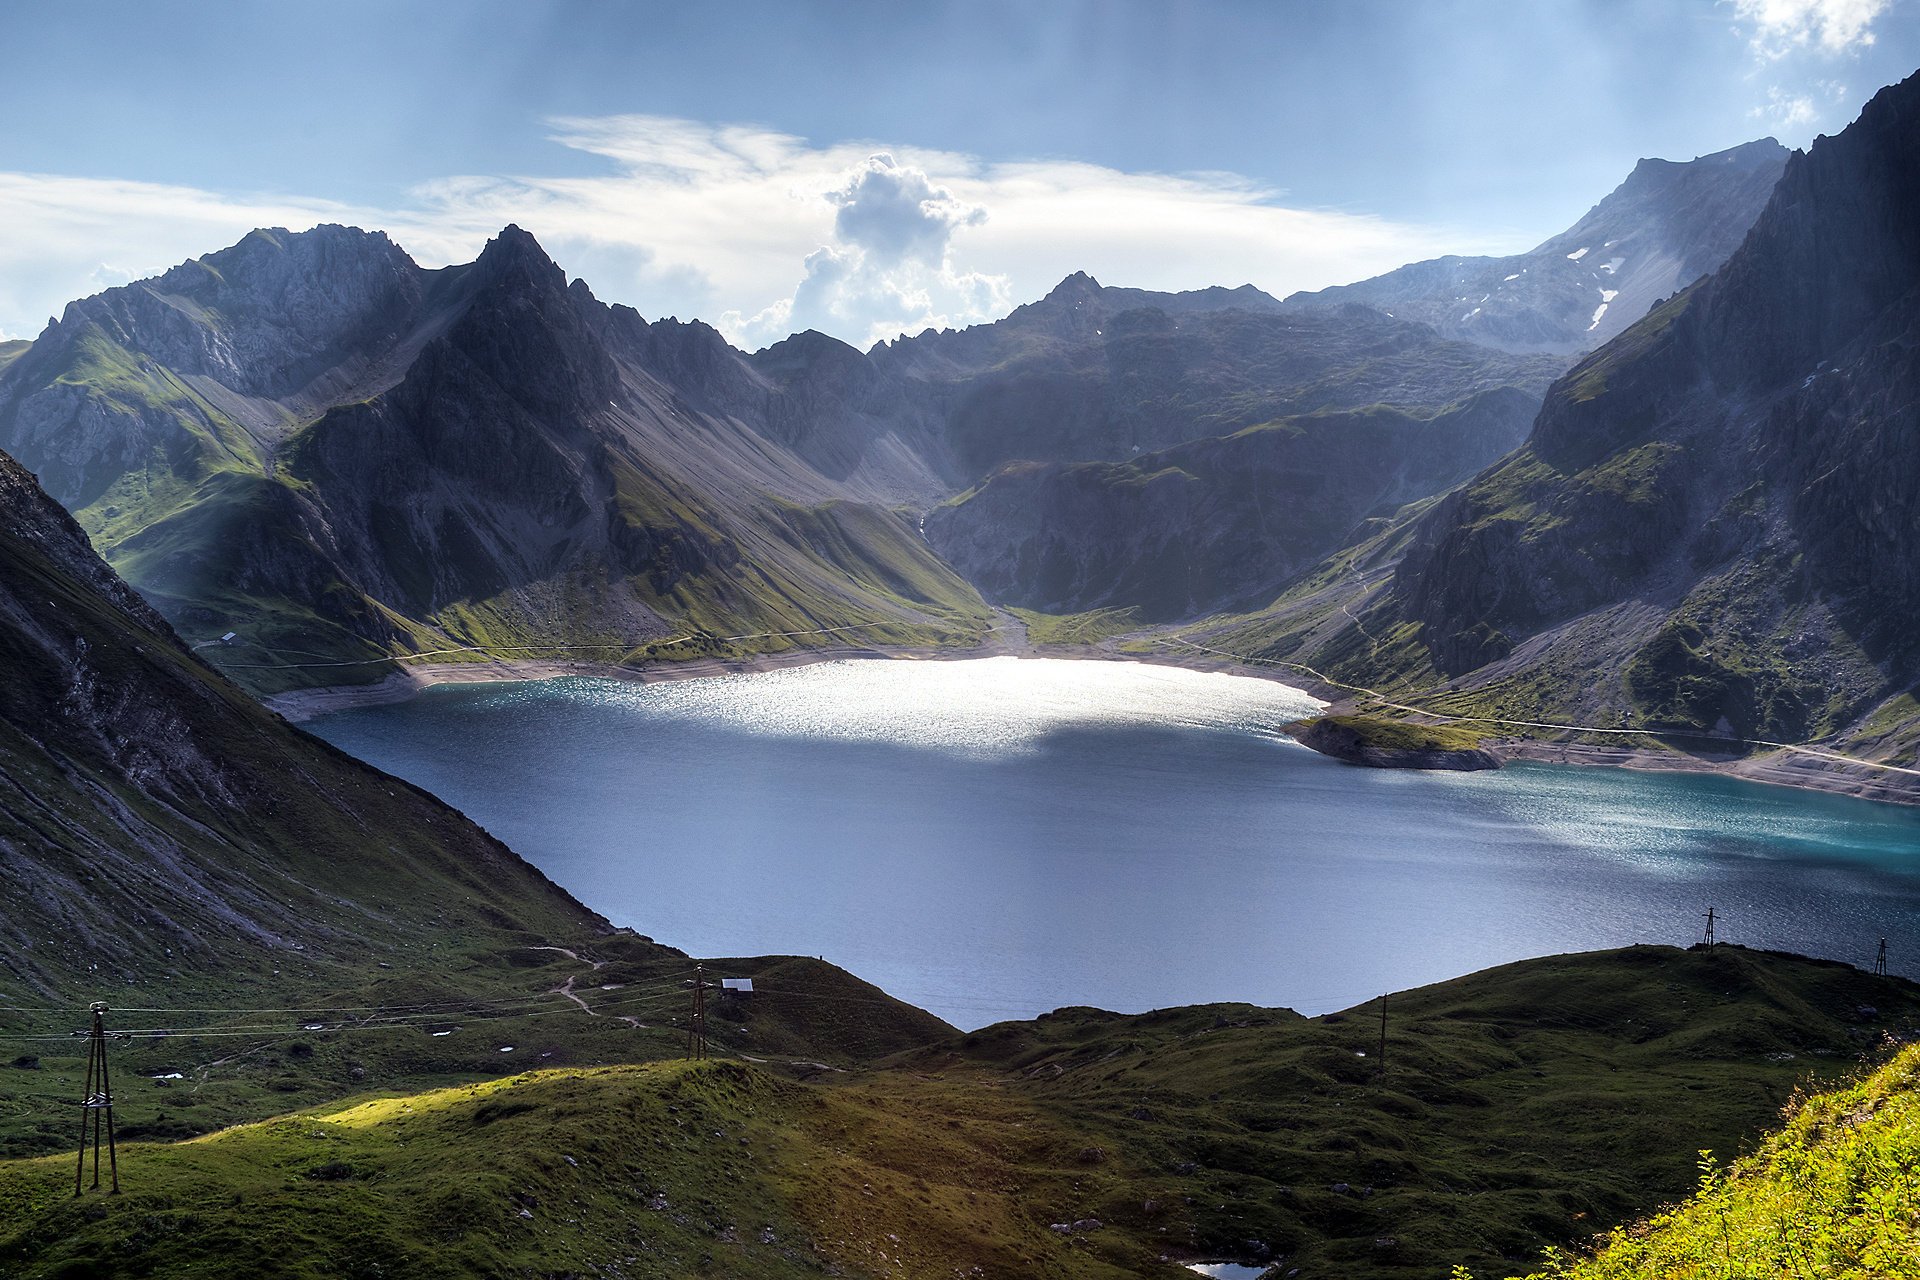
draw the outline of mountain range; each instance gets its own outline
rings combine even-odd
[[[1443,491],[1512,449],[1566,355],[1511,353],[1360,301],[1280,302],[1248,286],[1171,294],[1107,287],[1080,273],[997,323],[882,342],[867,353],[811,331],[745,354],[708,327],[603,304],[511,226],[470,265],[424,270],[382,234],[326,225],[307,232],[257,231],[233,247],[76,303],[0,369],[0,442],[74,513],[109,563],[192,640],[215,662],[255,691],[378,680],[396,655],[666,660],[811,647],[982,644],[1002,603],[1065,612],[1114,605],[1160,620],[1262,602],[1373,519]],[[1681,246],[1703,261],[1728,239],[1771,152],[1759,144],[1698,162],[1642,168],[1584,222],[1630,246]],[[1654,280],[1677,251],[1632,248],[1622,279]]]

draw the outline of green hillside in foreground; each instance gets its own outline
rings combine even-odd
[[[122,1147],[123,1196],[72,1199],[72,1153],[0,1162],[0,1275],[244,1276],[1180,1276],[1180,1260],[1229,1258],[1351,1280],[1433,1277],[1465,1264],[1484,1280],[1537,1268],[1545,1246],[1570,1247],[1687,1195],[1699,1151],[1752,1151],[1801,1089],[1830,1086],[1920,1023],[1920,987],[1777,952],[1638,947],[1523,962],[1390,997],[1386,1072],[1380,1073],[1378,1004],[1317,1018],[1245,1005],[1214,1005],[1130,1015],[1071,1008],[878,1057],[908,1032],[899,1009],[812,961],[767,962],[753,995],[715,1010],[715,1060],[585,1068],[566,1056],[583,1027],[604,1036],[623,1012],[649,1025],[626,1029],[635,1058],[674,1055],[668,1017],[683,1001],[610,964],[574,988],[599,1016],[565,1009],[532,1026],[465,1021],[445,1040],[419,1026],[320,1043],[321,1034],[254,1035],[243,1066],[228,1041],[119,1048],[122,1059],[121,1123],[138,1127],[226,1087],[264,1118],[276,1080],[326,1076],[321,1102],[290,1094],[278,1117],[190,1140]],[[79,1060],[46,1058],[37,1071],[0,1071],[0,1128],[44,1114],[69,1123]],[[406,1083],[407,1046],[466,1041],[470,1074]],[[810,1039],[848,1045],[832,1070],[798,1057]],[[497,1040],[515,1047],[495,1068],[522,1074],[480,1079]],[[861,1045],[858,1026],[869,1017],[884,1034]],[[183,1079],[147,1080],[163,1064]]]
[[[1581,1258],[1556,1253],[1532,1280],[1689,1280],[1737,1276],[1817,1277],[1821,1280],[1884,1280],[1920,1276],[1920,1189],[1914,1177],[1920,1166],[1920,1047],[1910,1047],[1862,1081],[1800,1102],[1781,1129],[1752,1156],[1724,1166],[1711,1152],[1702,1152],[1698,1192],[1683,1205],[1636,1226],[1611,1232],[1597,1256]]]

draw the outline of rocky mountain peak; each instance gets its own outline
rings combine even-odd
[[[1819,138],[1807,152],[1794,152],[1772,198],[1747,240],[1702,298],[1701,312],[1716,377],[1724,384],[1762,386],[1802,378],[1881,317],[1881,312],[1920,285],[1920,232],[1911,213],[1920,203],[1920,73],[1875,95],[1852,125],[1838,135]]]
[[[59,325],[50,327],[32,362],[10,372],[29,381],[58,380],[78,360],[117,357],[82,354],[82,344],[104,341],[181,375],[204,375],[243,395],[279,397],[296,394],[314,378],[387,338],[419,298],[423,271],[382,232],[329,224],[296,233],[283,228],[258,228],[230,247],[178,265],[159,276],[111,289],[68,305]]]
[[[1288,308],[1359,302],[1396,316],[1428,323],[1443,335],[1508,350],[1575,354],[1599,347],[1647,313],[1652,306],[1721,266],[1739,245],[1771,193],[1790,153],[1770,138],[1683,162],[1643,158],[1629,176],[1570,228],[1522,254],[1505,257],[1448,257],[1419,262],[1357,284],[1288,297]]]
[[[1045,301],[1068,304],[1096,297],[1101,293],[1102,287],[1098,281],[1085,271],[1075,271],[1066,277],[1046,295]]]
[[[1776,177],[1789,152],[1782,144],[1770,136],[1697,157],[1691,161],[1677,161],[1654,157],[1641,157],[1616,193],[1632,191],[1670,181],[1690,170],[1774,171]]]
[[[566,287],[565,273],[550,257],[532,234],[514,224],[509,224],[488,242],[474,264],[475,273],[490,281],[518,277],[538,285],[559,289]]]

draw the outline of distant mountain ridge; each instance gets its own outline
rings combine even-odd
[[[471,649],[496,655],[691,656],[811,643],[975,644],[990,613],[973,588],[934,555],[907,516],[997,463],[1020,457],[1121,456],[1296,413],[1389,400],[1434,410],[1462,395],[1523,383],[1537,396],[1553,367],[1449,342],[1365,310],[1301,319],[1241,309],[1245,290],[1145,307],[1155,296],[1075,279],[998,327],[895,344],[868,356],[820,334],[802,334],[748,356],[701,323],[649,322],[567,280],[527,233],[509,227],[472,265],[425,271],[383,236],[328,226],[306,233],[256,232],[230,250],[76,304],[0,376],[0,437],[82,521],[110,561],[179,626],[202,638],[237,630],[244,645],[212,653],[256,689],[375,676],[385,653]]]
[[[1574,353],[1595,349],[1627,328],[1658,302],[1718,268],[1737,249],[1785,168],[1789,152],[1770,137],[1685,162],[1643,158],[1625,181],[1572,227],[1526,253],[1504,257],[1444,257],[1416,263],[1361,282],[1287,297],[1286,307],[1360,303],[1433,325],[1442,335],[1514,351]]]
[[[986,636],[992,608],[921,536],[920,515],[961,494],[927,523],[1003,601],[1048,599],[1061,607],[1145,591],[1163,608],[1203,610],[1262,591],[1336,546],[1384,503],[1427,499],[1518,440],[1513,424],[1565,366],[1564,355],[1506,353],[1369,305],[1281,303],[1250,286],[1172,294],[1104,286],[1082,272],[997,323],[880,343],[866,354],[815,332],[744,354],[704,323],[646,319],[567,278],[524,230],[507,227],[473,263],[427,271],[384,235],[331,225],[298,234],[269,229],[155,277],[79,301],[0,369],[0,439],[78,518],[113,566],[192,637],[239,636],[208,654],[256,690],[378,678],[392,654],[536,656],[618,662],[836,645],[975,645]],[[1223,460],[1285,433],[1230,442],[1251,427],[1311,421],[1312,449],[1281,449],[1255,468],[1308,466],[1287,483],[1323,497],[1262,507],[1260,540],[1186,588],[1128,573],[1050,593],[1021,577],[1018,520],[996,530],[991,502],[1047,465],[1109,464],[1117,482],[1149,456],[1182,447],[1224,478]],[[1606,203],[1612,227],[1733,207],[1725,198],[1627,200],[1640,185],[1665,192],[1759,171],[1753,159],[1672,167],[1703,178],[1630,181]],[[1206,480],[1174,507],[1137,509],[1142,520],[1196,519],[1192,533],[1143,526],[1144,543],[1170,548],[1208,528],[1225,537],[1245,520]],[[1069,530],[1066,508],[1047,515],[1069,559],[1118,565],[1132,538],[1111,539],[1112,517],[1085,506],[1086,525]],[[1409,424],[1461,422],[1465,405],[1502,404],[1443,461]],[[1656,227],[1635,233],[1664,244],[1695,233]]]
[[[1043,612],[1067,614],[1102,608],[1134,608],[1142,621],[1165,622],[1225,607],[1255,607],[1270,600],[1287,581],[1357,535],[1364,522],[1451,488],[1523,441],[1538,407],[1537,398],[1513,386],[1479,393],[1445,409],[1422,414],[1378,406],[1289,417],[1222,437],[1190,442],[1116,463],[1022,463],[999,468],[975,489],[928,514],[924,528],[933,547],[991,599]]]

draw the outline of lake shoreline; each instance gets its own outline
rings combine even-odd
[[[777,671],[821,663],[850,660],[967,661],[1000,656],[1129,662],[1239,675],[1285,685],[1327,703],[1327,713],[1340,710],[1344,694],[1307,678],[1284,678],[1273,670],[1208,654],[1140,654],[1100,645],[1035,645],[1018,624],[995,632],[991,643],[967,648],[850,646],[747,656],[627,665],[542,659],[423,664],[402,670],[377,683],[292,690],[262,699],[264,705],[295,724],[334,712],[405,702],[440,684],[480,684],[572,678],[610,679],[642,684]],[[1504,761],[1728,776],[1758,783],[1910,806],[1920,805],[1920,779],[1783,751],[1735,757],[1532,739],[1489,737],[1485,744]]]

